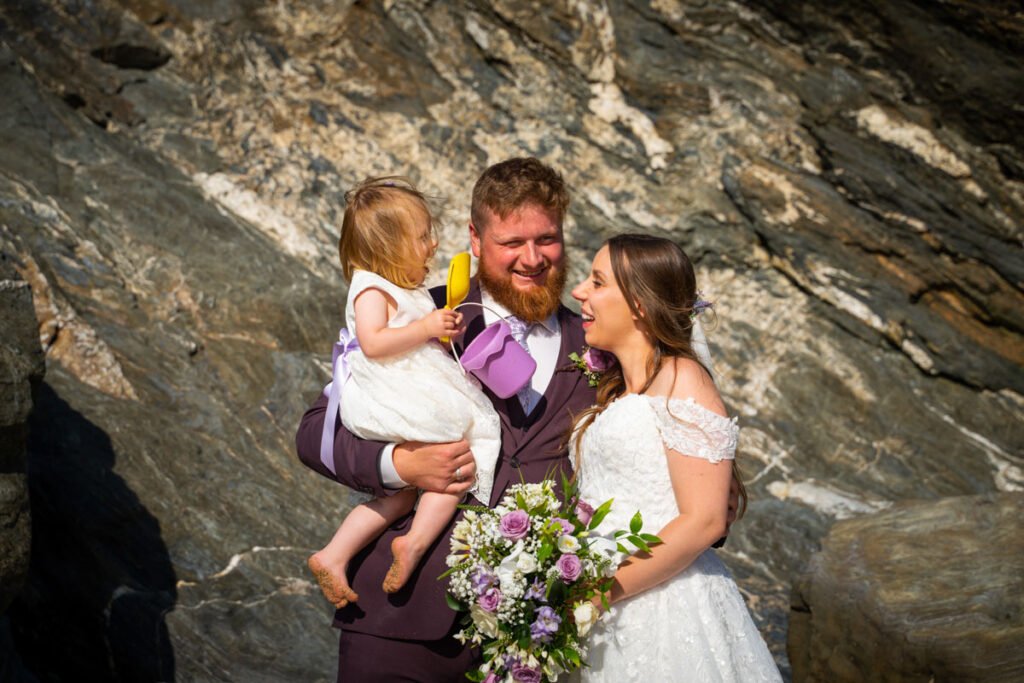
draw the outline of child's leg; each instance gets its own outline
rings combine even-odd
[[[409,533],[394,540],[391,546],[393,561],[383,584],[384,591],[390,593],[398,591],[407,581],[426,551],[434,541],[444,530],[455,513],[462,496],[458,495],[430,492],[422,492]]]
[[[411,510],[416,500],[416,491],[411,489],[388,497],[378,498],[357,506],[348,514],[331,540],[324,548],[310,557],[307,563],[317,580],[324,594],[331,603],[340,608],[359,599],[358,595],[349,587],[346,574],[348,563],[355,554],[383,532],[390,524]]]

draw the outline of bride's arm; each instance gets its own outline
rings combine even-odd
[[[716,463],[665,447],[665,451],[671,483],[680,514],[657,533],[664,543],[653,547],[650,554],[638,553],[622,564],[616,572],[614,584],[608,596],[611,604],[633,596],[658,585],[684,570],[703,552],[728,533],[730,489],[732,478],[732,462],[727,458]],[[673,398],[691,398],[711,412],[725,416],[725,408],[714,382],[701,367],[691,361],[677,359],[675,376],[670,393]]]
[[[608,597],[612,604],[657,586],[685,569],[703,552],[726,533],[727,503],[731,478],[731,461],[725,460],[715,463],[666,449],[671,480],[680,514],[657,533],[664,543],[652,548],[651,554],[639,553],[631,557],[620,566],[615,575],[615,581]]]

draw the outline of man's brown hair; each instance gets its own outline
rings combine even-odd
[[[478,231],[485,229],[489,214],[496,215],[502,220],[524,206],[535,205],[553,212],[561,225],[569,205],[569,195],[561,174],[534,157],[520,157],[506,160],[493,165],[486,169],[476,182],[472,193],[471,220]]]

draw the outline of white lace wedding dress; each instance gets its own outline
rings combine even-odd
[[[778,669],[754,623],[732,577],[712,548],[701,554],[688,568],[663,584],[613,606],[611,614],[593,630],[587,668],[581,674],[582,682],[676,681],[781,681]],[[738,432],[736,421],[711,412],[690,399],[682,400],[632,394],[619,398],[603,412],[583,435],[580,471],[580,491],[583,498],[594,505],[614,497],[613,509],[601,526],[601,530],[626,529],[636,510],[642,513],[645,532],[656,533],[679,514],[669,476],[665,446],[684,454],[716,462],[734,458]]]

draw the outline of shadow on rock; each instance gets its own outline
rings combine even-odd
[[[10,615],[16,647],[27,668],[41,680],[86,680],[163,681],[175,679],[174,657],[164,617],[176,602],[176,578],[156,519],[114,471],[115,453],[109,436],[64,401],[48,383],[42,385],[30,423],[28,469],[33,525],[31,568],[26,588],[11,606]]]

